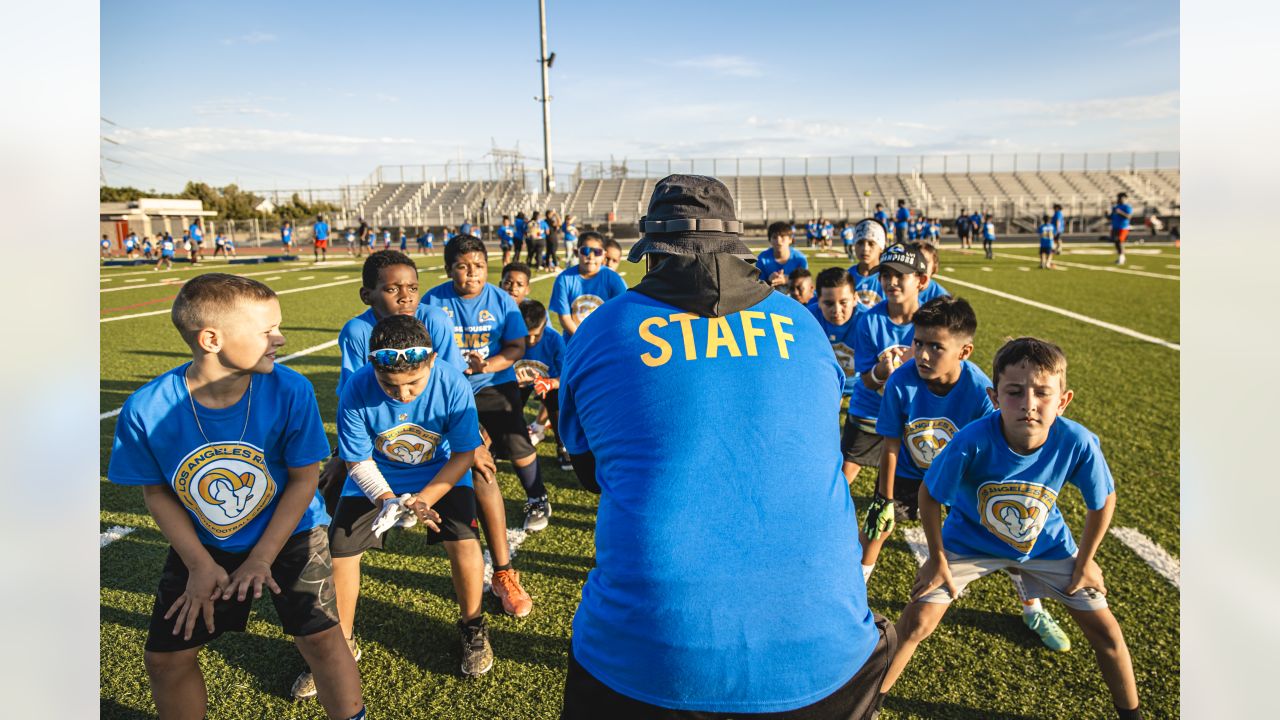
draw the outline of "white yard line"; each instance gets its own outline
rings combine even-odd
[[[145,281],[141,278],[136,278],[134,279],[130,279],[123,281],[126,283],[140,283]],[[137,289],[135,288],[116,288],[121,290],[126,289]]]
[[[184,283],[191,278],[182,278],[175,277],[162,279],[158,282],[146,285],[140,285],[128,287],[102,288],[99,294],[127,290],[134,290],[153,287],[173,286]],[[250,273],[231,273],[243,277],[254,277],[276,273],[276,278],[266,278],[267,280],[278,279],[280,275],[306,270],[310,268],[294,268],[285,270],[275,269]],[[142,280],[126,280],[125,283],[142,282]]]
[[[1171,269],[1180,269],[1180,264],[1169,264],[1164,267]]]
[[[109,272],[112,278],[116,278],[137,275],[151,275],[157,271],[152,269],[124,272],[114,272],[107,268],[103,268],[102,271]],[[173,269],[167,269],[161,274],[168,273],[186,272],[208,270],[203,263],[211,261],[201,261],[203,262],[193,267],[189,266],[180,268],[175,266]],[[334,261],[323,263],[327,267],[331,267],[352,264],[357,261],[351,260],[344,261]],[[314,264],[309,262],[307,267],[296,267],[289,270],[276,270],[271,272],[284,272],[310,269]],[[215,262],[223,264],[220,260]]]
[[[277,359],[276,363],[286,363],[294,359],[315,353],[338,345],[338,340],[334,339],[296,352]],[[117,416],[121,412],[122,408],[115,408],[117,409],[100,414],[100,421]]]
[[[1084,315],[1043,303],[1038,302],[973,283],[963,281],[953,277],[938,275],[939,279],[949,284],[954,284],[970,288],[1006,299],[1058,314],[1141,340],[1172,349],[1180,352],[1180,344],[1174,343],[1127,328]]]
[[[518,549],[528,537],[529,533],[523,529],[511,528],[507,528],[507,537],[510,556],[514,559]],[[489,550],[485,549],[483,555],[484,564],[483,585],[483,592],[488,593],[491,589],[491,580],[493,572],[493,566]]]
[[[122,526],[114,526],[100,533],[100,549],[104,548],[108,545],[135,531],[135,528]]]
[[[281,276],[277,275],[276,276],[268,277],[263,279],[263,282],[267,282],[280,279]]]
[[[354,279],[344,280],[320,284],[312,286],[276,291],[276,295],[280,295],[313,290],[349,284],[362,281],[358,278]],[[171,308],[165,308],[167,309],[121,316],[103,318],[99,319],[101,323],[167,314],[171,312]]]
[[[310,280],[315,278],[315,276],[304,276],[299,278],[299,282],[300,281]]]
[[[922,565],[927,559],[929,554],[926,536],[922,528],[917,526],[904,528],[903,535],[913,556],[914,556],[918,565]]]
[[[1157,573],[1163,577],[1176,588],[1180,589],[1180,562],[1152,540],[1136,529],[1113,527],[1109,532],[1129,548]]]
[[[558,273],[547,273],[530,279],[529,284],[550,278],[556,277]]]
[[[1100,266],[1066,261],[1055,257],[1053,262],[1057,265],[1097,271],[1112,272],[1116,273],[1176,281],[1180,281],[1180,277],[1176,276],[1142,271],[1140,266],[1134,266],[1134,270],[1121,267]],[[1030,262],[1039,262],[1038,258],[1007,253],[994,252],[994,256]]]

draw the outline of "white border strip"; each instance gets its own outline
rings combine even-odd
[[[135,528],[123,526],[114,526],[100,533],[100,549],[104,548],[108,545],[126,536],[135,531]]]
[[[338,339],[334,339],[299,351],[285,356],[276,360],[277,363],[286,363],[296,358],[301,357],[333,347],[339,343]],[[123,407],[104,413],[100,413],[100,421],[119,415]]]
[[[949,276],[936,275],[939,279],[949,284],[954,284],[970,288],[1006,299],[1058,314],[1141,340],[1180,352],[1180,344],[1171,342],[1135,331],[1131,329],[1050,305],[1031,300],[983,286],[968,282]]]
[[[903,535],[913,556],[914,556],[918,565],[923,565],[927,559],[929,554],[926,535],[921,527],[915,526],[903,529]]]
[[[280,295],[326,288],[354,283],[363,282],[360,278],[325,283],[311,286],[276,291],[276,295]],[[99,319],[101,323],[167,314],[171,312],[171,308],[160,310],[121,316],[103,318]]]
[[[1180,276],[1175,276],[1119,267],[1092,265],[1059,260],[1055,257],[1052,262],[1056,265],[1090,270],[1110,272],[1175,281],[1180,281]],[[999,257],[1019,260],[1029,262],[1039,262],[1038,258],[1005,253],[996,252],[992,254]]]
[[[1169,582],[1176,588],[1180,590],[1180,562],[1152,540],[1136,529],[1113,527],[1109,532],[1129,548],[1150,567]]]

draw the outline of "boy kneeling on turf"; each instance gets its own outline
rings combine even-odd
[[[303,375],[274,363],[283,343],[280,305],[273,290],[256,280],[212,272],[186,282],[174,303],[170,317],[192,352],[193,361],[169,371],[135,391],[125,403],[118,422],[107,474],[112,483],[143,486],[146,507],[170,544],[152,612],[144,660],[160,717],[204,717],[208,697],[196,656],[201,646],[228,630],[244,631],[254,601],[269,589],[283,628],[316,672],[319,698],[329,718],[365,718],[358,670],[339,630],[326,527],[330,521],[317,490],[319,463],[329,451],[313,388]]]
[[[462,618],[458,622],[462,640],[462,674],[469,676],[483,674],[493,666],[493,655],[482,610],[483,560],[477,533],[476,506],[470,471],[474,450],[482,444],[471,386],[461,372],[446,362],[436,363],[430,336],[420,321],[413,316],[392,315],[377,322],[369,339],[369,364],[356,371],[344,386],[338,409],[339,452],[349,472],[330,532],[339,617],[344,635],[351,639],[360,584],[360,561],[365,550],[382,547],[382,535],[391,527],[422,522],[428,527],[427,543],[444,542]]]
[[[1064,604],[1091,644],[1120,718],[1140,718],[1139,701],[1130,657],[1120,627],[1107,605],[1102,572],[1094,559],[1115,510],[1115,486],[1096,436],[1078,423],[1059,417],[1073,398],[1066,379],[1067,359],[1057,345],[1027,336],[1009,341],[996,354],[993,366],[994,390],[987,391],[998,410],[962,428],[927,470],[919,494],[920,516],[930,553],[917,575],[910,602],[896,625],[900,643],[881,688],[887,694],[919,644],[933,632],[949,606],[972,580],[1002,569],[1018,568],[1031,594],[1053,597]],[[1057,497],[1067,482],[1081,490],[1087,509],[1082,547],[1077,546],[1057,507]],[[943,504],[951,507],[944,524],[940,513]]]

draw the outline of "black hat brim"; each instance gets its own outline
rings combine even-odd
[[[646,253],[660,253],[678,255],[690,255],[724,253],[751,260],[755,260],[755,255],[738,234],[718,232],[691,231],[679,233],[651,233],[644,236],[633,245],[628,254],[628,262],[638,263]]]

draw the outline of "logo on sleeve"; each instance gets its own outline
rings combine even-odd
[[[247,443],[226,442],[206,444],[194,450],[179,464],[173,479],[174,490],[185,507],[194,514],[204,528],[217,538],[225,539],[248,524],[268,506],[276,493],[276,485],[267,468],[262,449]]]
[[[1025,555],[1030,552],[1056,504],[1056,492],[1044,485],[1020,482],[987,482],[978,488],[979,509],[983,526]]]
[[[440,442],[441,436],[412,423],[404,423],[381,433],[375,438],[374,446],[384,456],[392,461],[411,465],[415,465],[430,461],[434,456],[436,449]]]
[[[580,322],[593,312],[604,303],[603,299],[597,296],[588,294],[584,294],[573,300],[570,307],[571,315],[576,321]]]
[[[903,439],[913,462],[920,469],[928,469],[936,457],[949,442],[956,432],[954,424],[948,418],[919,418],[908,423],[904,428]]]
[[[539,378],[550,378],[550,369],[548,365],[540,361],[534,360],[521,359],[515,363],[514,369],[518,384],[521,386],[526,386],[530,385]]]

